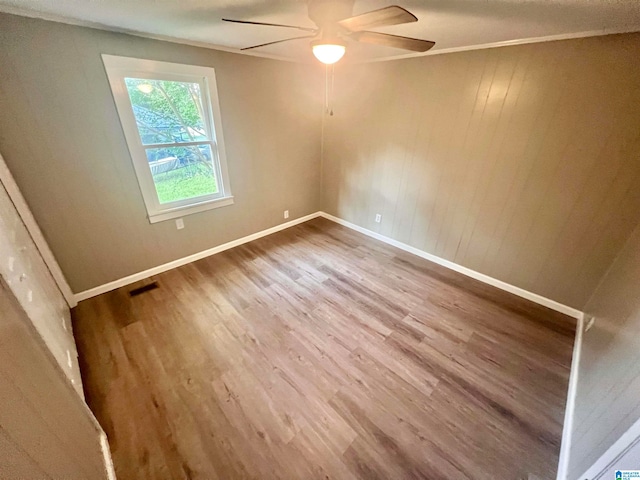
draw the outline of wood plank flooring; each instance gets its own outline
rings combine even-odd
[[[317,219],[82,303],[72,312],[87,400],[109,437],[118,479],[497,479],[555,479],[575,325],[572,319],[487,286],[328,221]],[[128,291],[155,280],[160,287],[132,297]]]

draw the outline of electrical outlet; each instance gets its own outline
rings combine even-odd
[[[288,219],[289,217],[289,212],[290,211],[286,210],[284,212],[284,219]]]
[[[179,231],[180,230],[184,228],[184,222],[182,218],[178,218],[176,221],[176,227]]]
[[[375,218],[375,222],[377,223],[381,223],[381,218],[382,218],[381,214],[376,214]]]
[[[583,331],[587,332],[592,328],[595,322],[596,318],[593,316],[587,316],[586,319],[585,330]]]

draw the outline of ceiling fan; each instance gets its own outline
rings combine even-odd
[[[391,6],[357,15],[352,17],[354,0],[310,0],[308,4],[308,16],[316,24],[316,28],[298,26],[230,19],[221,19],[227,22],[256,25],[283,27],[308,32],[308,35],[301,36],[270,42],[240,49],[248,50],[299,39],[312,38],[311,45],[313,53],[318,60],[326,64],[334,64],[342,58],[346,50],[346,40],[351,40],[359,42],[392,47],[417,52],[425,52],[434,46],[435,42],[376,32],[366,29],[416,22],[417,17],[405,9],[399,6]]]

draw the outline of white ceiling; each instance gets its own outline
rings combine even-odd
[[[388,27],[377,31],[436,41],[432,52],[471,48],[498,43],[534,41],[542,39],[633,31],[640,31],[640,0],[366,0],[356,0],[354,15],[396,3],[408,9],[418,17],[418,23]],[[248,20],[281,23],[314,27],[308,16],[305,0],[98,0],[0,0],[0,11],[4,11],[55,20],[141,34],[207,46],[234,49],[305,34],[299,31],[273,27],[221,23],[222,17]],[[280,58],[303,61],[312,59],[307,39],[258,49],[251,52]],[[406,55],[404,51],[384,47],[349,43],[346,59],[355,61]]]

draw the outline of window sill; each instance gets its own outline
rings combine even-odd
[[[159,222],[181,217],[208,210],[222,207],[234,204],[234,196],[228,196],[226,197],[218,198],[213,200],[209,200],[194,204],[182,206],[167,210],[148,216],[149,222],[153,224]]]

